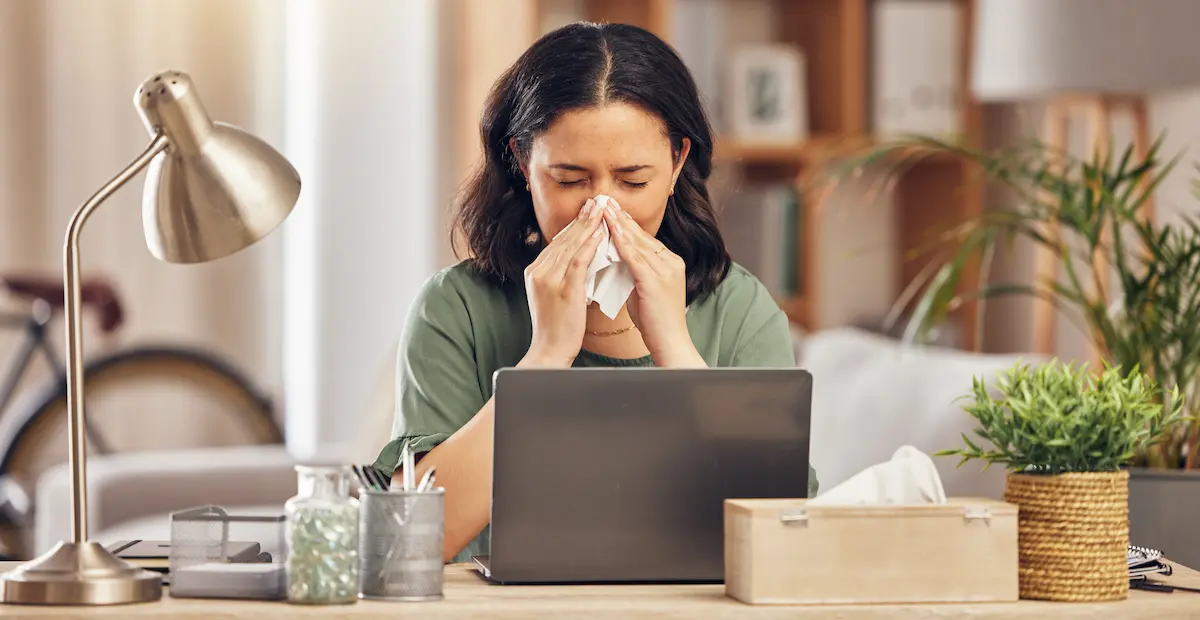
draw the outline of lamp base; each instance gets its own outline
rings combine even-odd
[[[0,602],[7,604],[51,605],[113,605],[157,601],[162,597],[162,575],[139,567],[118,558],[96,542],[60,542],[50,551],[0,576]]]

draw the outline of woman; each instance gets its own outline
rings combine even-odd
[[[410,439],[420,457],[417,476],[436,463],[438,483],[445,488],[445,561],[463,561],[488,550],[492,470],[492,375],[499,368],[565,368],[575,366],[774,367],[795,365],[787,319],[759,281],[729,260],[705,185],[711,169],[712,135],[692,78],[674,50],[649,32],[627,25],[574,24],[539,39],[496,83],[485,105],[480,129],[485,159],[466,187],[456,218],[472,257],[431,277],[412,306],[400,347],[397,372],[397,411],[392,440],[374,465],[387,474],[396,476],[400,442]],[[586,270],[601,240],[603,226],[634,277],[634,291],[614,319],[586,301]],[[593,199],[599,194],[611,197],[605,209]],[[810,467],[810,497],[815,491],[816,479]]]

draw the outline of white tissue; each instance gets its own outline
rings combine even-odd
[[[808,505],[901,505],[946,504],[946,497],[940,477],[931,458],[916,448],[907,445],[899,448],[888,461],[871,466],[830,490],[807,502]]]
[[[596,302],[603,313],[611,319],[615,319],[634,289],[634,281],[627,263],[622,261],[606,225],[602,224],[600,228],[601,233],[600,242],[587,270],[586,299],[588,304]],[[605,195],[598,195],[594,198],[597,208],[605,208],[611,198]]]

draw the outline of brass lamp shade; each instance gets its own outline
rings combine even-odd
[[[137,91],[134,100],[150,133],[168,135],[171,146],[149,164],[143,198],[143,225],[148,248],[155,257],[171,263],[197,263],[217,259],[239,251],[271,233],[289,215],[300,193],[300,177],[291,164],[270,145],[235,126],[211,121],[188,75],[170,72],[149,78]]]
[[[0,576],[0,601],[7,604],[61,605],[112,605],[154,601],[162,596],[161,576],[116,557],[99,543],[88,539],[85,417],[80,274],[80,232],[94,210],[140,171],[149,169],[143,199],[143,220],[146,240],[152,254],[163,261],[193,264],[230,255],[267,235],[289,216],[301,190],[299,176],[285,158],[264,142],[235,127],[210,120],[188,75],[170,70],[145,80],[133,99],[152,138],[145,150],[77,209],[68,224],[64,246],[66,352],[67,356],[68,458],[71,470],[72,536],[42,555]]]

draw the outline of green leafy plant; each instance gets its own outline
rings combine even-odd
[[[1153,380],[1135,368],[1126,373],[1107,365],[1098,376],[1083,365],[1078,367],[1054,361],[1034,367],[1019,363],[997,377],[996,388],[1000,397],[994,398],[983,379],[974,378],[970,403],[962,408],[980,424],[974,434],[991,444],[991,448],[981,447],[966,434],[962,435],[964,447],[942,451],[936,454],[961,456],[959,466],[972,459],[985,461],[985,469],[992,464],[1002,464],[1010,471],[1033,473],[1098,472],[1117,471],[1140,451],[1163,439],[1176,424],[1183,420],[1181,399],[1177,390],[1170,390],[1165,403],[1160,401],[1161,392]]]
[[[1165,403],[1171,389],[1180,389],[1188,412],[1200,409],[1200,225],[1194,217],[1178,217],[1171,223],[1151,221],[1141,210],[1179,159],[1160,161],[1161,137],[1139,158],[1130,146],[1117,157],[1107,155],[1081,160],[1031,140],[994,152],[986,152],[920,135],[886,144],[850,161],[845,168],[854,172],[883,163],[890,179],[927,158],[958,158],[1013,199],[962,223],[946,224],[929,236],[929,243],[914,251],[939,254],[902,294],[893,315],[913,304],[904,338],[919,342],[966,301],[976,300],[977,324],[982,331],[986,299],[1019,294],[1051,302],[1085,332],[1103,360],[1123,369],[1142,368],[1160,386],[1159,403]],[[1032,281],[990,282],[988,276],[998,243],[1012,243],[1017,237],[1030,241],[1037,252],[1050,252],[1061,263],[1063,276]],[[1200,468],[1200,424],[1193,415],[1191,424],[1178,425],[1164,441],[1139,449],[1130,464],[1171,468]],[[981,270],[977,290],[964,290],[964,275],[973,264]],[[1093,265],[1106,265],[1108,278]]]

